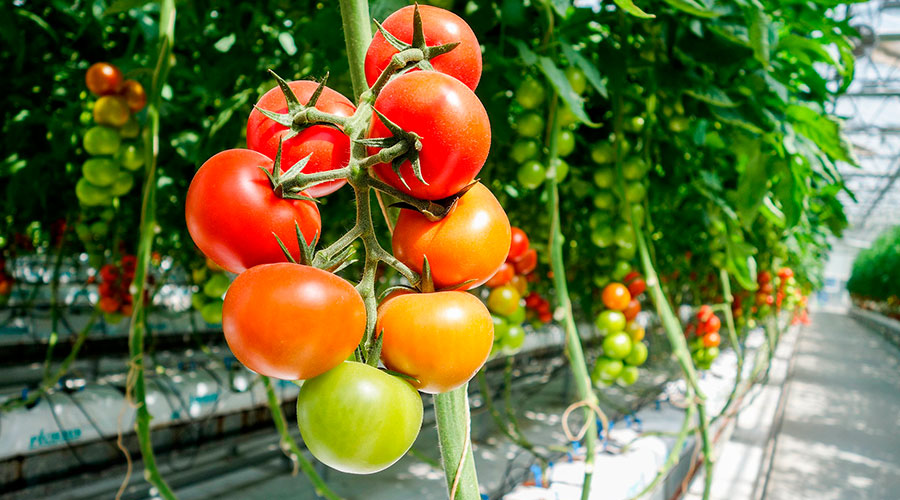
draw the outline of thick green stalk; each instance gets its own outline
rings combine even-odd
[[[174,28],[176,13],[174,0],[160,0],[160,23],[159,52],[153,78],[149,102],[147,108],[147,124],[149,129],[145,135],[145,175],[139,231],[140,231],[134,281],[133,310],[129,332],[130,366],[127,391],[136,407],[135,429],[144,464],[144,476],[157,490],[158,495],[167,500],[176,498],[174,492],[162,477],[157,466],[152,444],[150,422],[152,417],[147,408],[144,359],[144,341],[147,311],[143,300],[147,284],[147,275],[150,264],[153,241],[157,229],[156,212],[156,172],[159,148],[161,92],[170,66],[170,57],[174,36]]]
[[[52,354],[58,340],[59,334],[59,320],[60,316],[59,309],[59,297],[60,271],[62,262],[64,242],[64,233],[57,249],[51,276],[51,295],[50,299],[51,321],[51,331],[44,363],[43,374],[44,379],[48,378],[50,374],[50,366],[52,359]]]
[[[725,404],[720,412],[709,422],[712,424],[725,414],[736,399],[737,393],[742,380],[744,360],[744,354],[737,335],[732,310],[732,306],[734,299],[731,291],[729,273],[724,269],[720,269],[720,280],[722,284],[723,295],[725,302],[722,311],[726,321],[726,326],[728,331],[729,341],[737,357],[737,368],[736,377],[733,388]]]
[[[558,184],[554,165],[557,157],[557,140],[560,127],[556,110],[558,97],[555,93],[551,105],[552,120],[549,137],[549,153],[548,164],[551,166],[547,174],[546,189],[549,194],[548,204],[551,220],[549,248],[554,287],[558,304],[563,311],[566,336],[566,352],[575,381],[577,393],[580,400],[589,403],[584,409],[587,426],[585,437],[586,452],[584,481],[582,491],[582,499],[589,499],[597,437],[596,419],[591,407],[597,405],[597,399],[594,393],[581,342],[575,322],[567,284],[563,253],[564,236],[561,231]]]
[[[369,14],[368,0],[340,0],[340,6],[351,79],[354,93],[357,100],[368,88],[364,69],[365,55],[369,44],[372,38],[371,29],[371,20]]]
[[[685,416],[680,430],[666,460],[653,479],[641,492],[634,496],[629,500],[636,500],[653,491],[666,476],[671,469],[679,463],[681,454],[687,437],[692,430],[692,423],[696,414],[697,406],[693,404],[689,404],[685,412]],[[692,391],[689,386],[687,394],[689,399],[693,396]]]
[[[467,388],[468,384],[448,392],[434,395],[434,404],[439,442],[443,467],[449,492],[453,495],[450,500],[480,500],[480,495],[470,437],[470,417]],[[460,478],[456,479],[459,471]]]
[[[266,390],[269,407],[276,427],[281,438],[280,445],[285,454],[301,468],[313,484],[317,495],[330,500],[340,500],[339,496],[333,492],[315,470],[310,461],[306,458],[289,432],[285,416],[282,410],[281,405],[270,379],[265,376],[260,376]]]

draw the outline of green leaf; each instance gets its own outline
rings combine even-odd
[[[221,110],[213,123],[210,127],[209,132],[210,137],[214,136],[232,117],[235,111],[242,109],[246,105],[254,91],[254,89],[246,89],[232,97],[227,107]]]
[[[646,13],[635,5],[632,0],[614,0],[615,4],[620,8],[631,15],[636,17],[645,19],[650,18],[655,18],[655,15]]]
[[[760,210],[763,216],[770,222],[778,227],[783,228],[785,225],[785,214],[776,206],[771,197],[765,196]]]
[[[755,134],[763,134],[764,132],[761,126],[751,121],[742,113],[738,110],[733,109],[711,108],[712,114],[721,121],[744,129]]]
[[[725,92],[718,88],[712,86],[701,89],[686,89],[684,93],[694,98],[715,106],[731,108],[739,106],[739,104],[734,102]]]
[[[767,157],[760,150],[762,145],[760,141],[750,143],[746,150],[747,158],[746,163],[738,181],[737,192],[737,210],[743,226],[749,230],[755,220],[764,197],[767,191]]]
[[[236,34],[232,33],[218,40],[214,45],[215,49],[222,53],[226,53],[229,51],[236,41]]]
[[[840,124],[835,117],[821,113],[821,112],[805,106],[792,105],[787,108],[786,113],[792,124],[795,131],[810,139],[826,154],[831,158],[835,160],[857,165],[857,161],[853,155],[851,147],[841,133]]]
[[[547,79],[565,104],[581,122],[590,126],[599,126],[599,124],[592,122],[584,110],[583,99],[572,88],[563,71],[556,66],[551,58],[544,56],[538,56],[532,51],[521,41],[515,39],[514,43],[519,50],[520,56],[525,63],[529,65],[536,65],[547,78]]]
[[[710,7],[694,0],[664,0],[666,3],[675,8],[682,11],[695,16],[707,18],[715,18],[721,16],[722,13],[710,10]]]
[[[766,68],[769,66],[770,54],[769,35],[771,22],[768,16],[762,8],[757,7],[752,9],[749,15],[749,33],[750,43],[754,53],[754,57]]]
[[[293,37],[290,33],[286,32],[281,32],[278,36],[278,40],[281,46],[285,52],[288,56],[292,56],[296,54],[298,50],[295,42]]]
[[[738,282],[744,289],[753,291],[757,289],[758,285],[756,280],[757,270],[756,262],[753,256],[756,252],[756,248],[742,240],[737,242],[733,241],[731,236],[734,234],[734,229],[730,228],[729,233],[729,237],[724,238],[726,242],[726,248],[727,258],[726,267],[730,274],[735,277]]]
[[[562,48],[566,58],[571,63],[578,67],[585,75],[587,79],[599,94],[605,98],[608,98],[608,90],[603,80],[603,76],[593,62],[579,52],[569,43],[563,43]]]
[[[556,11],[562,18],[566,18],[569,8],[572,4],[572,0],[551,0],[552,5]]]
[[[125,12],[133,8],[137,8],[151,2],[153,0],[114,0],[103,12],[104,16]]]
[[[789,52],[793,55],[797,56],[799,51],[805,52],[815,60],[820,61],[835,67],[838,71],[843,73],[844,69],[842,65],[833,59],[824,46],[830,44],[830,42],[825,44],[819,42],[818,40],[828,41],[824,39],[812,39],[792,34],[788,34],[780,39],[777,48],[779,50],[785,50]]]

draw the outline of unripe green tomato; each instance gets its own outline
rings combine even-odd
[[[512,285],[505,285],[492,289],[487,300],[487,305],[491,312],[503,316],[508,316],[512,314],[519,308],[520,296],[519,292]]]
[[[200,311],[201,316],[206,323],[211,324],[222,324],[223,305],[224,303],[222,299],[217,299],[203,305]]]
[[[684,132],[688,129],[690,125],[690,121],[688,117],[683,116],[679,115],[671,118],[669,122],[669,130],[676,133]]]
[[[525,321],[526,317],[526,308],[523,306],[519,306],[512,314],[508,315],[506,319],[510,325],[520,325]]]
[[[544,102],[546,94],[543,84],[530,77],[524,79],[515,92],[515,99],[524,109],[536,109]]]
[[[123,196],[131,190],[134,184],[134,179],[131,173],[126,171],[120,171],[116,179],[110,187],[110,193],[115,197]]]
[[[556,181],[559,183],[563,181],[567,175],[569,171],[569,165],[563,160],[559,158],[555,158],[552,163],[555,168],[555,173]],[[549,169],[548,171],[548,179],[549,177]]]
[[[637,367],[633,366],[626,366],[623,370],[621,374],[616,381],[618,385],[625,386],[629,386],[634,384],[638,380],[639,376],[639,371]]]
[[[82,222],[80,222],[75,225],[75,230],[76,234],[81,241],[90,241],[92,238],[92,234],[88,225]]]
[[[605,357],[601,357],[597,359],[592,371],[591,377],[594,384],[603,384],[608,385],[612,384],[621,373],[624,368],[624,364],[621,360]]]
[[[626,131],[634,133],[638,133],[642,131],[644,126],[645,122],[644,118],[640,116],[635,116],[625,121],[624,126]]]
[[[612,217],[610,216],[609,212],[603,211],[593,211],[589,217],[589,228],[594,229],[610,225],[612,221]]]
[[[591,157],[594,162],[598,164],[605,164],[614,162],[615,158],[615,150],[612,144],[608,142],[601,142],[594,145],[591,149]]]
[[[617,359],[621,360],[627,357],[630,353],[632,349],[632,340],[628,334],[620,331],[607,336],[602,343],[603,352],[605,356],[613,359]]]
[[[546,178],[546,169],[539,161],[531,160],[521,165],[517,172],[517,179],[522,186],[527,189],[534,189],[540,186]]]
[[[103,187],[112,185],[118,177],[120,170],[118,164],[113,160],[109,158],[90,158],[83,163],[82,170],[82,174],[88,181],[97,186]]]
[[[557,137],[557,152],[560,157],[566,157],[574,151],[576,143],[575,138],[575,134],[569,130],[561,130]]]
[[[133,115],[126,124],[122,126],[119,130],[119,132],[122,138],[131,139],[138,137],[140,133],[140,124]]]
[[[594,171],[593,178],[594,184],[601,189],[609,189],[614,185],[616,177],[615,170],[610,167],[599,167]]]
[[[611,274],[612,278],[617,281],[621,281],[627,274],[631,272],[632,266],[628,261],[618,260],[615,264],[615,266]]]
[[[569,107],[570,106],[559,106],[557,113],[557,118],[559,123],[562,128],[566,128],[571,126],[579,122],[579,119]]]
[[[702,337],[694,337],[689,343],[689,348],[692,352],[696,352],[701,350],[705,348]]]
[[[646,196],[647,192],[645,187],[642,182],[638,181],[625,183],[625,199],[630,203],[637,203],[643,200]]]
[[[76,195],[80,203],[86,206],[98,206],[107,205],[112,201],[112,197],[108,189],[91,183],[86,178],[82,177],[76,184]]]
[[[506,336],[510,325],[507,320],[499,316],[492,314],[492,318],[494,327],[494,336],[495,342],[499,342],[502,338]]]
[[[631,181],[637,180],[642,178],[645,176],[648,169],[645,161],[640,156],[631,156],[622,164],[622,174],[625,179]]]
[[[611,210],[615,205],[615,196],[611,192],[607,191],[601,191],[596,194],[593,198],[593,203],[596,208],[602,210]]]
[[[135,171],[144,165],[144,156],[143,147],[138,143],[130,143],[123,143],[116,155],[116,159],[120,162],[122,166],[131,171]]]
[[[613,310],[605,310],[598,315],[595,322],[598,329],[614,334],[625,331],[624,330],[627,320],[622,312]],[[631,346],[629,342],[628,352],[626,352],[620,357],[616,359],[624,358],[630,351]]]
[[[631,261],[635,257],[636,253],[636,245],[617,245],[616,252],[616,257],[619,259]]]
[[[540,146],[537,141],[529,139],[520,139],[514,143],[511,149],[510,154],[511,157],[515,162],[520,164],[536,157],[540,151]]]
[[[191,273],[192,281],[195,285],[205,281],[207,276],[207,268],[203,267],[204,268],[197,268],[192,270]]]
[[[710,347],[706,349],[706,355],[705,353],[706,358],[708,361],[712,361],[716,359],[720,353],[720,351],[719,347]]]
[[[632,213],[632,219],[635,224],[639,228],[643,226],[644,219],[645,215],[645,210],[643,204],[635,204],[630,206]]]
[[[113,155],[118,151],[121,141],[121,137],[115,129],[104,126],[96,126],[87,130],[83,139],[83,144],[86,151],[91,155]]]
[[[521,327],[523,326],[515,324],[510,326],[506,335],[501,341],[502,351],[507,354],[513,354],[521,348],[525,340],[525,330]]]
[[[227,276],[223,273],[214,273],[203,286],[203,290],[205,295],[211,298],[220,298],[225,295],[231,283]]]
[[[81,113],[79,116],[79,121],[82,126],[88,126],[92,124],[93,120],[93,116],[91,111],[81,111]]]
[[[597,246],[601,248],[606,248],[610,246],[614,243],[614,234],[612,228],[608,226],[604,226],[602,227],[598,227],[592,230],[590,237],[592,242]]]
[[[99,214],[100,218],[108,222],[110,222],[114,219],[116,215],[116,211],[112,208],[109,208],[105,209]]]
[[[523,115],[516,121],[516,129],[518,134],[527,138],[537,138],[541,136],[544,128],[544,119],[537,113],[532,112]]]
[[[625,363],[632,366],[640,366],[644,364],[648,356],[648,350],[646,345],[642,342],[634,342],[632,348],[632,349],[628,355],[624,360]]]
[[[90,225],[90,231],[93,236],[96,239],[104,237],[109,233],[109,227],[107,223],[102,221],[96,221]]]
[[[594,285],[598,288],[603,288],[607,285],[612,281],[611,277],[609,275],[601,274],[595,274],[593,277],[593,281]]]
[[[203,306],[204,306],[207,299],[202,293],[193,293],[191,296],[191,302],[194,309],[198,311],[202,311]]]
[[[615,232],[614,240],[617,245],[623,247],[634,246],[636,243],[636,236],[634,230],[630,224],[621,224],[616,227]]]
[[[572,66],[568,66],[565,70],[566,77],[570,85],[576,94],[580,95],[584,93],[587,87],[587,79],[585,73],[579,68]]]

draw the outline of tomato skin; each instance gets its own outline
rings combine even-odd
[[[608,310],[601,313],[598,316],[595,321],[596,326],[602,331],[604,331],[610,334],[623,331],[627,322],[624,315],[621,312],[613,310]]]
[[[519,304],[521,297],[517,290],[509,285],[496,288],[490,292],[487,301],[488,309],[494,313],[503,316],[509,316],[514,313],[520,308]]]
[[[297,421],[304,443],[318,460],[333,468],[346,473],[371,474],[385,469],[404,456],[418,436],[422,424],[423,408],[421,397],[408,382],[362,363],[346,361],[322,375],[306,381],[301,387],[297,401]]]
[[[230,286],[225,296],[223,315],[223,330],[228,344],[236,358],[250,369],[260,374],[287,380],[308,379],[332,369],[352,354],[365,332],[366,316],[363,300],[353,285],[337,276],[319,269],[292,263],[279,263],[256,266],[240,274]],[[303,321],[303,326],[298,328],[297,321]]]
[[[629,354],[624,360],[626,364],[633,366],[642,366],[648,357],[648,349],[646,345],[641,342],[634,342],[632,348]]]
[[[433,58],[430,62],[435,71],[448,75],[460,81],[474,91],[478,84],[482,70],[482,57],[479,43],[474,33],[465,21],[450,11],[427,5],[419,5],[419,11],[424,29],[425,41],[428,46],[433,46],[456,42],[460,42],[458,46],[449,52]],[[389,64],[393,55],[398,53],[397,49],[390,45],[380,32],[376,32],[367,50],[365,60],[365,73],[367,82],[370,88]],[[382,25],[385,30],[403,42],[411,43],[413,36],[413,24],[414,6],[407,6],[396,11],[385,19]]]
[[[242,149],[233,149],[218,153],[204,163],[194,176],[188,191],[186,201],[186,221],[191,237],[203,253],[221,267],[235,273],[239,273],[255,265],[287,261],[272,232],[276,233],[295,258],[299,258],[300,252],[295,229],[295,220],[308,243],[321,231],[321,222],[318,209],[312,201],[283,199],[274,194],[269,181],[259,167],[271,170],[273,161],[258,152]]]
[[[625,331],[629,334],[633,342],[637,343],[644,339],[646,333],[644,328],[634,321],[630,321],[626,323]]]
[[[510,282],[515,275],[515,269],[510,263],[504,262],[497,271],[497,272],[484,284],[490,288],[494,288],[505,285]]]
[[[146,106],[147,98],[144,87],[138,82],[134,80],[125,80],[122,85],[121,94],[125,99],[130,109],[134,112],[138,112]]]
[[[721,326],[721,321],[717,316],[713,315],[706,321],[701,324],[700,330],[707,333],[718,332]]]
[[[622,311],[625,316],[627,321],[631,322],[636,318],[638,314],[641,310],[641,306],[640,302],[636,299],[631,299],[626,307]]]
[[[488,115],[478,97],[467,87],[457,80],[442,73],[427,71],[404,73],[390,81],[376,99],[375,108],[390,120],[405,130],[419,134],[422,146],[419,155],[422,176],[428,184],[424,184],[417,179],[408,160],[401,165],[400,172],[409,187],[405,186],[389,163],[376,165],[373,169],[381,180],[402,191],[421,199],[436,200],[454,195],[472,182],[483,166],[490,148],[491,132]],[[390,137],[391,133],[374,114],[367,137],[374,138]],[[369,148],[370,155],[376,153],[378,148]]]
[[[607,308],[619,311],[623,311],[628,307],[631,300],[631,296],[626,287],[620,283],[611,283],[605,287],[602,293],[602,301]]]
[[[622,386],[629,386],[633,384],[638,380],[639,376],[639,371],[637,367],[633,366],[626,366],[616,381],[616,383]]]
[[[432,222],[415,210],[401,209],[392,238],[393,253],[399,260],[417,272],[422,272],[424,257],[428,258],[435,286],[439,288],[454,286],[471,279],[476,281],[462,286],[461,289],[472,289],[484,283],[494,275],[504,262],[510,248],[511,231],[506,214],[492,193],[479,182],[463,195],[448,215],[439,221]]]
[[[508,254],[507,261],[510,262],[514,261],[528,250],[530,243],[527,234],[521,229],[517,227],[511,227],[511,242]]]
[[[607,336],[602,343],[603,352],[605,356],[613,359],[617,359],[621,360],[626,358],[631,352],[633,345],[631,338],[626,332],[619,332]]]
[[[118,127],[125,125],[129,120],[131,113],[127,102],[123,97],[111,95],[107,95],[99,98],[96,102],[92,111],[94,120],[97,124]]]
[[[94,126],[86,131],[83,140],[83,145],[87,153],[91,155],[113,155],[117,153],[121,143],[121,138],[114,128],[103,126]]]
[[[89,67],[86,73],[85,79],[88,90],[95,95],[101,96],[118,92],[122,85],[123,81],[123,76],[121,70],[117,67],[111,64],[103,62],[98,62]]]
[[[534,271],[537,265],[537,253],[535,249],[529,248],[513,262],[517,273],[523,275],[527,275]]]
[[[703,345],[708,348],[716,347],[720,344],[721,340],[720,336],[717,332],[713,331],[703,336]]]
[[[646,281],[642,278],[638,277],[628,283],[628,290],[632,297],[636,297],[642,294],[646,289]]]
[[[613,383],[621,373],[624,367],[623,361],[606,357],[598,358],[592,371],[592,379],[595,384],[599,383],[608,385]]]
[[[295,136],[284,141],[282,145],[282,171],[286,171],[296,163],[311,154],[312,155],[303,171],[309,173],[331,170],[346,166],[350,159],[350,139],[341,131],[327,125],[315,125],[305,129]],[[247,144],[249,149],[259,152],[274,160],[277,153],[279,142],[289,133],[290,129],[270,119],[254,108],[249,116],[247,124]],[[328,113],[346,117],[352,116],[356,108],[346,97],[326,86],[316,103],[315,109]],[[255,106],[276,113],[286,113],[288,109],[284,95],[279,87],[275,87],[264,94]],[[317,82],[306,80],[288,82],[300,102],[306,105],[318,86]],[[345,178],[315,185],[306,190],[311,197],[322,197],[335,191],[346,183]]]
[[[452,291],[431,293],[401,295],[382,305],[379,311],[375,331],[384,336],[381,357],[385,365],[391,370],[414,377],[419,381],[412,384],[420,391],[433,394],[450,391],[470,380],[485,362],[490,352],[494,335],[494,322],[488,310],[478,298],[466,292]]]

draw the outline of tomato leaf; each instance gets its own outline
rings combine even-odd
[[[700,17],[711,18],[720,17],[722,13],[710,10],[710,6],[705,5],[700,2],[696,2],[692,0],[663,0],[668,4],[673,7],[684,12]]]
[[[750,42],[754,52],[754,57],[765,67],[769,67],[770,51],[770,40],[771,22],[768,16],[763,9],[759,7],[754,7],[749,14],[749,34]]]
[[[572,4],[572,0],[551,0],[552,5],[556,11],[562,18],[566,18],[568,14],[568,10]]]
[[[750,142],[745,151],[748,156],[742,172],[738,181],[737,192],[737,210],[744,227],[749,230],[756,218],[759,208],[768,189],[767,184],[767,156],[761,152],[761,141]]]
[[[551,58],[544,56],[538,56],[525,45],[525,43],[519,40],[514,40],[514,44],[518,48],[520,56],[526,64],[537,66],[546,77],[564,103],[582,123],[592,127],[597,127],[601,125],[591,121],[584,109],[583,100],[572,88],[564,72],[558,68]]]
[[[629,14],[636,17],[645,19],[650,18],[655,18],[655,15],[646,13],[635,5],[632,0],[614,0],[615,4],[620,8]]]
[[[683,92],[689,96],[715,106],[730,108],[739,107],[739,104],[734,102],[724,91],[716,87],[709,86],[709,87],[697,89],[687,89]]]

